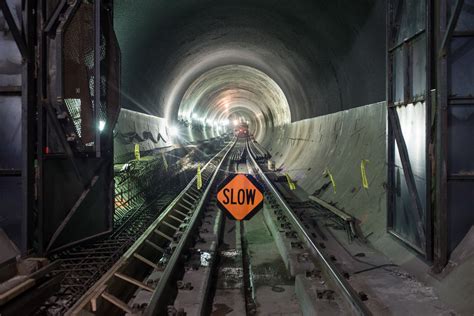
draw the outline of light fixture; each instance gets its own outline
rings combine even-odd
[[[177,127],[175,126],[170,126],[168,132],[171,137],[177,136],[179,133],[179,131]]]
[[[99,124],[98,128],[101,133],[104,129],[106,124],[106,122],[104,120],[100,120],[99,123]]]

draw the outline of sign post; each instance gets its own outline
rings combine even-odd
[[[234,174],[226,179],[219,187],[217,195],[218,205],[222,210],[227,212],[234,218],[239,221],[250,218],[255,213],[262,208],[264,199],[263,190],[259,183],[252,175],[246,174]]]

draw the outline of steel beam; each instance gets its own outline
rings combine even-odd
[[[426,244],[425,229],[422,221],[423,217],[423,211],[422,206],[416,185],[414,176],[409,157],[407,148],[401,128],[400,123],[396,109],[392,108],[388,108],[388,116],[393,130],[393,134],[398,148],[399,154],[402,164],[404,175],[410,196],[415,217],[417,230],[419,236],[422,244],[422,249],[424,249]]]
[[[447,76],[448,72],[447,59],[447,54],[437,54],[436,72],[437,76],[437,106],[436,139],[436,213],[434,227],[434,265],[433,270],[437,273],[441,272],[448,261],[448,229],[447,225],[448,221],[447,180],[447,154],[448,150],[447,143],[448,119],[448,105]],[[440,47],[447,44],[443,40],[450,38],[445,35],[446,31],[446,24],[447,0],[437,0],[438,14],[437,19],[437,45],[441,42]]]
[[[17,26],[6,0],[0,0],[0,8],[4,16],[13,37],[24,60],[30,60],[30,55],[27,45],[24,38],[22,36],[20,30]]]
[[[444,36],[442,41],[441,44],[439,52],[439,56],[446,55],[446,50],[448,42],[450,42],[452,35],[457,24],[458,19],[462,10],[463,4],[464,4],[464,0],[457,0],[454,9],[453,13],[451,15],[446,31],[444,32]]]
[[[426,238],[425,251],[427,260],[432,261],[433,259],[433,179],[435,176],[432,167],[435,162],[433,150],[434,139],[433,138],[433,105],[437,105],[433,100],[432,92],[433,82],[432,76],[433,72],[433,67],[432,63],[433,59],[433,32],[432,1],[428,0],[426,3],[426,12],[425,16],[426,28],[426,35],[425,39],[426,43],[426,63],[425,70],[426,68],[425,79],[426,83],[425,90],[425,106],[426,110],[425,121],[425,141],[426,139],[425,156],[426,192],[424,197],[426,202],[425,219]]]
[[[45,27],[44,32],[51,36],[52,35],[54,34],[56,30],[55,27],[59,21],[60,14],[61,14],[67,3],[67,0],[61,0],[61,1],[56,7],[56,8],[51,16],[47,22]]]
[[[94,119],[95,141],[94,146],[96,154],[96,157],[101,157],[101,132],[99,128],[100,117],[101,93],[101,0],[95,0],[94,5],[94,36],[95,40],[94,49],[94,102],[93,111]]]

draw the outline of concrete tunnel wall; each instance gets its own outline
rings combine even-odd
[[[114,163],[124,163],[134,158],[135,145],[138,144],[141,152],[149,152],[158,149],[169,147],[174,144],[174,139],[169,135],[165,119],[158,117],[124,109],[121,109],[119,117],[114,130]]]
[[[272,132],[267,134],[261,144],[271,152],[276,163],[276,167],[289,174],[308,195],[314,195],[348,213],[356,218],[365,236],[370,235],[370,240],[378,240],[386,232],[386,144],[386,102],[380,102],[319,117],[299,121],[274,128]],[[139,144],[142,151],[148,152],[174,145],[176,142],[191,143],[213,138],[219,135],[211,128],[196,128],[191,125],[182,129],[178,139],[173,139],[168,133],[165,119],[123,109],[114,132],[115,140],[115,162],[125,162],[132,158],[135,144]],[[365,166],[369,188],[362,187],[361,160],[368,160]],[[328,168],[336,185],[335,193],[330,178],[324,174]]]
[[[358,221],[365,236],[370,235],[370,239],[374,240],[379,238],[386,232],[386,192],[385,188],[386,174],[386,102],[381,102],[323,116],[292,123],[276,129],[261,143],[271,152],[276,163],[276,167],[289,174],[293,180],[309,194],[314,195],[355,217]],[[365,166],[369,188],[365,190],[362,185],[361,166],[361,160],[368,160]],[[336,186],[335,194],[330,179],[324,175],[326,168],[331,172]]]
[[[121,109],[117,122],[114,128],[114,163],[126,163],[134,158],[135,145],[139,145],[140,152],[146,155],[151,154],[156,151],[182,144],[193,144],[215,138],[221,134],[211,127],[194,126],[190,125],[185,127],[181,127],[178,135],[171,135],[166,119],[159,117],[125,109]]]

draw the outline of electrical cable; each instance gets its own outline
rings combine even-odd
[[[352,274],[356,274],[381,268],[387,267],[389,266],[398,267],[398,265],[390,263],[386,264],[378,265],[362,260],[361,260],[354,255],[343,245],[329,228],[327,230],[328,232],[331,236],[342,248],[352,259],[360,263],[365,264],[371,266],[370,268],[365,269],[354,272]],[[384,270],[390,272],[394,272],[391,270],[384,269]]]
[[[376,266],[361,270],[351,273],[354,274],[358,274],[369,271],[375,270],[380,268],[389,267],[398,267],[398,265],[394,264],[381,264],[383,265]],[[389,270],[383,269],[386,271],[392,272],[393,271]]]

